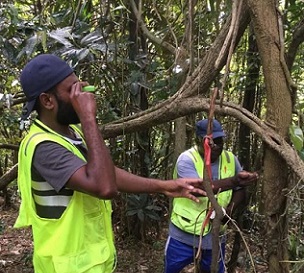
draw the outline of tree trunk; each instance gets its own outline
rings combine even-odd
[[[248,41],[247,60],[247,65],[248,69],[246,79],[246,83],[244,96],[243,103],[243,107],[249,111],[253,112],[255,104],[257,92],[258,80],[259,80],[260,62],[259,57],[257,57],[258,51],[256,41],[250,26]],[[250,138],[250,129],[246,124],[241,123],[239,133],[239,153],[238,157],[244,169],[249,171],[252,170],[252,165],[251,158],[252,160],[251,152],[252,146]]]
[[[267,102],[266,106],[267,112],[266,118],[268,123],[271,124],[275,131],[283,137],[287,137],[289,125],[291,121],[292,106],[291,102],[290,89],[287,83],[287,76],[282,64],[281,53],[283,40],[280,37],[278,17],[278,12],[276,8],[276,1],[270,0],[248,0],[253,24],[261,59],[265,81]],[[262,195],[263,205],[263,212],[266,217],[266,226],[265,234],[267,253],[267,257],[269,264],[269,273],[285,273],[289,272],[289,264],[281,261],[288,261],[287,237],[288,235],[286,205],[286,197],[283,190],[287,188],[287,174],[288,170],[287,165],[277,153],[269,147],[266,147],[264,161],[264,171]]]
[[[130,44],[129,53],[129,57],[131,61],[131,68],[132,72],[131,75],[130,92],[131,106],[135,109],[142,111],[147,110],[149,106],[147,94],[147,90],[144,86],[146,85],[145,60],[141,54],[145,54],[147,45],[139,27],[137,19],[131,8],[131,12],[129,26],[129,40]],[[136,159],[136,170],[134,173],[143,177],[150,177],[150,161],[151,157],[150,142],[150,133],[149,128],[146,128],[134,134],[135,138],[134,142],[137,150]],[[139,239],[145,241],[147,225],[146,220],[142,221],[141,222],[137,215],[131,217],[131,234],[135,235]],[[144,200],[151,198],[145,194],[141,194],[140,198]],[[138,8],[139,4],[139,0],[135,0],[136,7]]]
[[[258,86],[260,66],[260,61],[258,56],[257,58],[258,50],[256,40],[254,36],[252,26],[250,26],[248,38],[247,61],[247,69],[246,83],[243,101],[243,107],[252,113],[257,104],[256,102]],[[253,144],[251,139],[250,128],[241,122],[239,131],[238,158],[242,165],[244,170],[250,171],[255,170],[252,162],[254,157],[256,157],[256,153],[252,153],[253,149]],[[240,233],[236,230],[234,237],[233,245],[227,271],[231,273],[235,272],[236,267],[240,249],[240,246],[242,242]],[[234,217],[237,221],[238,225],[241,229],[243,228],[244,214],[247,209],[248,204],[253,192],[257,189],[250,187],[246,189],[247,196],[246,201],[240,209],[234,215]]]
[[[182,117],[175,120],[175,141],[173,158],[173,162],[175,163],[178,157],[186,148],[186,142],[187,138],[186,131],[186,117]]]

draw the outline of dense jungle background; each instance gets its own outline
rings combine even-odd
[[[166,179],[171,178],[177,156],[193,144],[195,121],[204,117],[214,116],[221,121],[227,135],[225,147],[237,154],[245,170],[260,172],[258,184],[247,189],[247,200],[242,213],[234,216],[235,221],[229,222],[227,260],[227,272],[268,272],[273,273],[304,272],[304,233],[303,229],[304,165],[303,135],[304,35],[304,0],[236,0],[232,1],[212,0],[166,1],[118,0],[96,1],[75,0],[67,1],[60,0],[12,1],[2,0],[0,4],[0,215],[0,272],[33,272],[31,261],[32,246],[30,229],[17,230],[12,227],[17,216],[20,201],[17,190],[18,146],[31,120],[21,130],[19,117],[25,100],[19,82],[20,71],[28,60],[40,53],[53,53],[68,61],[81,79],[97,87],[98,121],[116,165],[138,175]],[[146,195],[120,194],[113,202],[113,222],[118,252],[118,264],[116,272],[162,272],[164,252],[171,200],[160,194]],[[184,272],[195,272],[191,266]]]

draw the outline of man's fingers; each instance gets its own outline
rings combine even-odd
[[[250,173],[246,171],[242,171],[238,174],[239,178],[244,179],[248,178],[249,177],[251,173]]]
[[[238,174],[239,179],[245,179],[243,180],[248,179],[252,180],[255,179],[259,178],[258,177],[258,174],[257,173],[243,172],[245,171],[241,172]]]
[[[246,186],[251,184],[257,181],[258,177],[258,174],[256,173],[252,173],[246,172],[247,175],[245,175],[245,174],[238,177],[239,181],[239,185],[242,186]],[[240,172],[239,174],[241,174]]]
[[[195,196],[198,197],[204,197],[202,196],[206,197],[207,195],[205,191],[201,189],[195,188],[192,190],[191,189],[191,193]]]
[[[259,179],[258,178],[258,174],[256,173],[251,173],[248,178],[252,181]]]
[[[186,184],[195,186],[199,185],[203,183],[203,180],[201,179],[197,179],[199,178],[195,179],[197,178],[193,179],[185,179]]]
[[[195,202],[199,203],[201,201],[197,198],[200,197],[207,196],[205,191],[201,189],[203,180],[201,179],[185,179],[180,185],[185,189],[185,193],[184,191],[186,197],[194,201]]]
[[[197,203],[201,202],[200,201],[195,195],[189,193],[188,195],[187,193],[187,197],[192,200],[196,202]]]

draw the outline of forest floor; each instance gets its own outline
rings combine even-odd
[[[18,210],[12,206],[5,210],[0,203],[0,273],[33,273],[32,262],[32,237],[29,229],[14,229],[13,225],[18,214]],[[163,257],[167,233],[165,223],[159,236],[154,242],[144,243],[134,239],[124,239],[116,238],[116,245],[118,253],[118,263],[115,273],[163,273]],[[247,254],[248,251],[241,250],[238,260],[238,265],[236,272],[241,273],[254,272],[262,273],[267,272],[266,268],[266,264],[261,257],[261,250],[256,243],[258,238],[253,238],[252,234],[248,233],[243,235],[246,241],[247,246],[250,250],[251,255]],[[189,266],[182,272],[194,272],[193,266]],[[227,256],[231,248],[228,235],[227,252]],[[251,265],[250,258],[255,262],[255,271]]]

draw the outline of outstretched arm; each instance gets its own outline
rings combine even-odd
[[[206,194],[203,190],[199,188],[202,184],[202,180],[198,178],[187,178],[172,180],[163,180],[147,178],[141,177],[130,173],[122,169],[116,167],[115,170],[116,174],[117,186],[119,191],[129,193],[161,193],[166,195],[170,197],[184,197],[189,198],[194,201],[199,202],[198,198],[193,195],[197,195],[206,196]]]
[[[250,185],[256,182],[258,178],[258,174],[254,171],[253,173],[245,171],[241,171],[236,175],[232,177],[218,180],[215,180],[213,184],[213,190],[214,194],[216,194],[220,192],[232,189],[238,187],[245,187]]]
[[[232,177],[223,179],[216,180],[212,181],[212,185],[213,193],[216,194],[220,192],[232,189],[238,187],[244,187],[252,184],[257,181],[258,177],[258,173],[252,173],[245,171],[240,171],[238,174]],[[198,174],[195,168],[194,164],[192,160],[189,156],[185,155],[181,155],[177,163],[177,169],[178,177],[186,177],[199,178]],[[201,186],[204,191],[202,184]]]
[[[258,174],[254,172],[255,173],[245,172],[247,171],[242,171],[232,178],[232,184],[238,187],[242,187],[237,190],[233,191],[232,199],[231,200],[226,210],[227,215],[231,217],[236,209],[241,205],[245,206],[244,202],[246,197],[246,193],[244,187],[256,182],[258,178]],[[225,223],[228,219],[226,216],[223,221]]]

